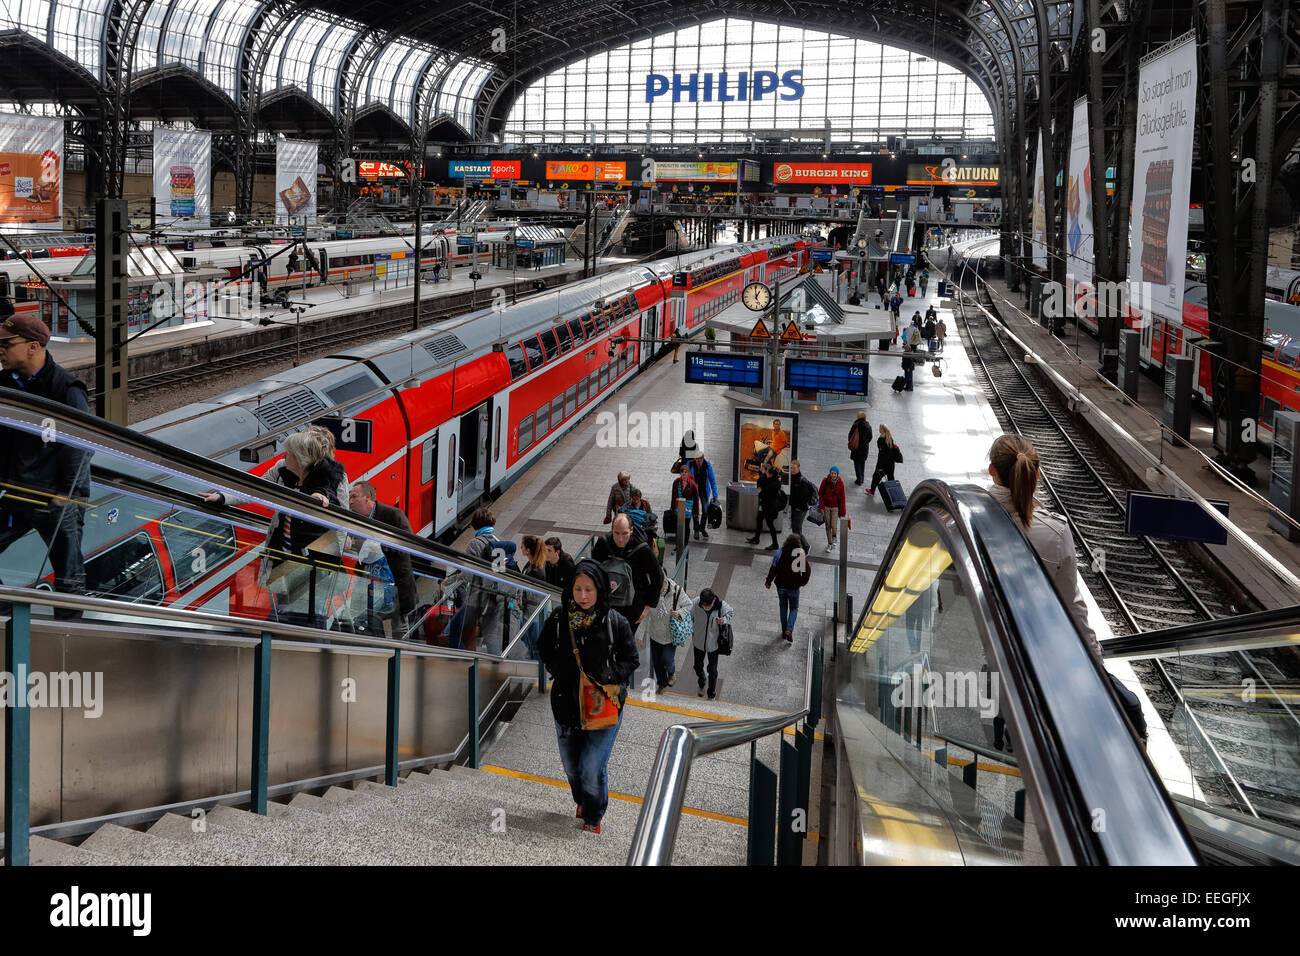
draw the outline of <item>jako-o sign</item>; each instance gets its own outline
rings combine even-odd
[[[654,73],[646,75],[646,102],[651,103],[671,90],[673,103],[682,102],[685,95],[687,102],[726,102],[752,100],[757,101],[784,86],[788,91],[778,94],[782,100],[797,100],[803,97],[802,70],[789,70],[778,75],[775,71],[759,70],[751,74],[743,71],[729,77],[727,72],[697,74],[673,74],[671,79],[666,75]]]

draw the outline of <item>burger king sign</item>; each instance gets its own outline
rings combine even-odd
[[[773,174],[774,182],[784,184],[812,184],[819,185],[840,184],[869,185],[871,181],[871,164],[809,163],[777,163],[774,167]]]

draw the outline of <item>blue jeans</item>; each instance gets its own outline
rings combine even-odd
[[[865,479],[865,459],[853,461],[856,483],[861,484]]]
[[[675,647],[671,643],[663,644],[650,640],[651,659],[657,685],[660,689],[667,686],[670,680],[675,674]]]
[[[584,822],[591,825],[599,824],[608,807],[607,764],[621,724],[622,711],[620,711],[619,724],[607,729],[588,731],[564,728],[557,723],[556,728],[560,758],[570,785],[574,801],[580,806]]]
[[[799,589],[786,589],[778,588],[779,609],[782,631],[793,631],[799,607]]]

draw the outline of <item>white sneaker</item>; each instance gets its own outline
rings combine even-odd
[[[827,554],[835,552],[835,544],[833,543],[827,546],[825,550]]]

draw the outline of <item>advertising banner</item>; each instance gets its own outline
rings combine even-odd
[[[694,161],[654,161],[654,178],[659,181],[693,181],[716,182],[736,182],[739,164],[736,162]]]
[[[939,164],[908,164],[906,185],[917,185],[963,186],[967,187],[982,186],[998,186],[1000,182],[1000,166],[980,166],[962,165],[949,156]]]
[[[211,165],[212,145],[211,132],[179,130],[155,127],[153,131],[153,192],[158,223],[177,228],[209,228],[211,217]]]
[[[1130,302],[1167,320],[1180,320],[1184,285],[1197,72],[1195,39],[1189,36],[1152,55],[1142,63],[1139,76],[1135,162],[1131,208],[1129,273]]]
[[[522,175],[522,160],[486,160],[478,161],[453,160],[448,163],[448,178],[466,178],[504,180],[519,180]]]
[[[587,182],[595,181],[606,182],[623,182],[627,175],[627,164],[623,162],[580,160],[565,160],[563,161],[548,161],[546,165],[546,177],[551,180],[567,180]]]
[[[277,225],[289,225],[292,220],[295,225],[310,225],[316,223],[317,144],[278,137],[276,151],[275,208],[276,212],[275,221]]]
[[[1067,302],[1075,303],[1075,286],[1081,282],[1092,284],[1094,269],[1094,221],[1092,203],[1092,176],[1090,162],[1087,98],[1083,97],[1074,103],[1066,199],[1066,272]]]
[[[1032,208],[1031,236],[1032,242],[1032,261],[1034,265],[1044,269],[1047,269],[1046,190],[1043,168],[1043,141],[1040,129],[1038,137],[1034,176],[1032,181],[1034,185]]]
[[[869,185],[871,181],[871,164],[817,163],[779,163],[774,164],[773,175],[774,182],[778,184],[819,184],[842,183],[862,185]]]
[[[0,114],[0,224],[17,228],[12,231],[58,229],[62,224],[64,122],[61,118],[54,118]]]

